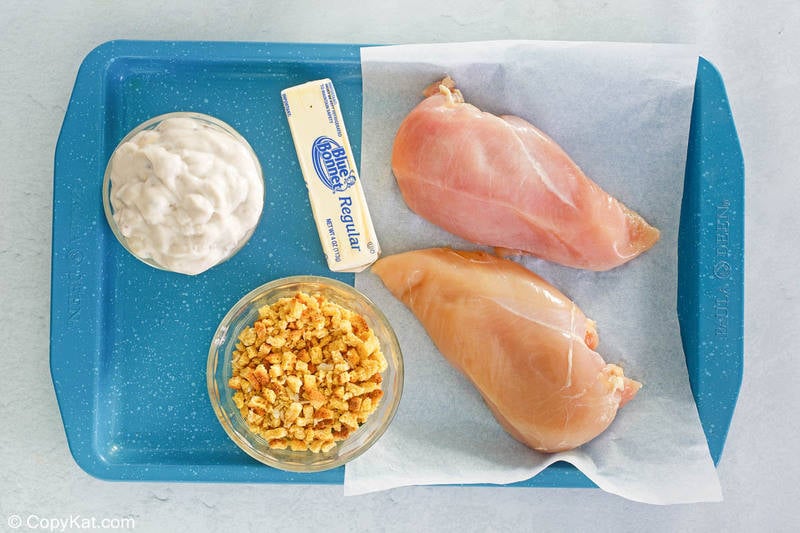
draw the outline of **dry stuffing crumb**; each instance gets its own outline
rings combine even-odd
[[[328,451],[358,428],[378,406],[383,393],[381,386],[383,371],[388,367],[377,338],[362,316],[340,306],[318,293],[311,295],[300,291],[292,297],[283,298],[259,309],[259,320],[241,332],[232,358],[233,374],[228,384],[234,390],[233,400],[252,431],[261,435],[271,448],[318,452]]]

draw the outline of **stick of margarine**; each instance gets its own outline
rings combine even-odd
[[[330,79],[323,79],[284,89],[281,94],[285,111],[308,192],[322,247],[330,270],[340,272],[360,272],[377,260],[381,250],[373,226],[334,88]]]

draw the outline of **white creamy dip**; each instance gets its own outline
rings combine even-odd
[[[259,163],[246,141],[210,121],[217,120],[198,114],[164,119],[154,128],[138,132],[116,149],[109,162],[110,200],[114,220],[127,248],[139,258],[168,270],[191,275],[198,274],[229,258],[248,240],[259,220],[264,203],[264,184]]]

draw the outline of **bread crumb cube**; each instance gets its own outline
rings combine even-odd
[[[255,426],[260,426],[264,419],[263,415],[257,413],[252,409],[250,409],[246,418],[248,425]]]
[[[240,409],[245,405],[245,401],[244,396],[242,392],[238,392],[234,394],[232,398],[237,408]]]
[[[275,348],[281,348],[286,345],[286,340],[282,337],[272,336],[268,336],[266,341],[269,345]]]
[[[294,402],[289,405],[284,416],[284,425],[290,425],[297,419],[299,415],[302,411],[302,406],[299,402]]]
[[[275,449],[286,449],[288,446],[288,442],[284,439],[274,439],[276,440],[268,441],[270,448]]]
[[[294,375],[288,375],[286,378],[286,384],[290,391],[294,393],[294,394],[298,394],[303,383],[300,378]]]
[[[274,390],[267,388],[268,389],[264,389],[264,392],[266,401],[269,405],[273,405],[276,401],[277,400],[277,396]]]
[[[360,408],[356,412],[363,413],[371,413],[373,410],[373,400],[369,397],[367,397],[362,400]]]
[[[271,364],[269,371],[269,375],[274,378],[276,378],[282,375],[283,373],[281,366],[278,364],[273,364],[272,366]]]
[[[262,433],[262,436],[267,440],[281,439],[287,436],[288,433],[286,429],[282,427],[271,429],[267,430]]]
[[[256,340],[256,331],[252,328],[246,328],[238,337],[244,346],[249,346],[253,345]]]
[[[356,412],[356,413],[361,411],[363,401],[361,397],[353,397],[348,400],[348,408],[350,412]]]
[[[339,421],[344,424],[354,429],[358,429],[358,424],[357,419],[354,413],[347,412],[339,417]]]
[[[362,357],[365,357],[371,355],[380,349],[380,345],[379,340],[373,335],[364,341],[361,347],[363,353]]]
[[[305,451],[308,449],[308,445],[302,440],[294,439],[288,441],[289,448],[293,451]]]

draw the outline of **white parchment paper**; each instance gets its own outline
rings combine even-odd
[[[421,90],[448,73],[469,102],[486,111],[522,116],[553,137],[592,179],[661,230],[661,239],[653,249],[628,264],[606,273],[585,272],[529,258],[522,262],[571,297],[599,327],[599,353],[645,385],[604,434],[577,450],[551,455],[534,452],[503,432],[471,384],[443,359],[415,317],[383,287],[379,279],[368,272],[356,275],[356,286],[374,300],[390,319],[400,340],[405,362],[405,390],[396,418],[380,442],[345,468],[345,494],[354,494],[420,484],[507,483],[528,479],[559,459],[572,463],[604,490],[638,501],[661,504],[721,500],[721,490],[691,393],[676,312],[678,226],[693,93],[698,57],[693,47],[681,45],[498,41],[362,48],[363,104],[362,178],[384,255],[433,246],[476,247],[421,219],[405,206],[391,171],[390,160],[394,134],[406,114],[422,99]]]

